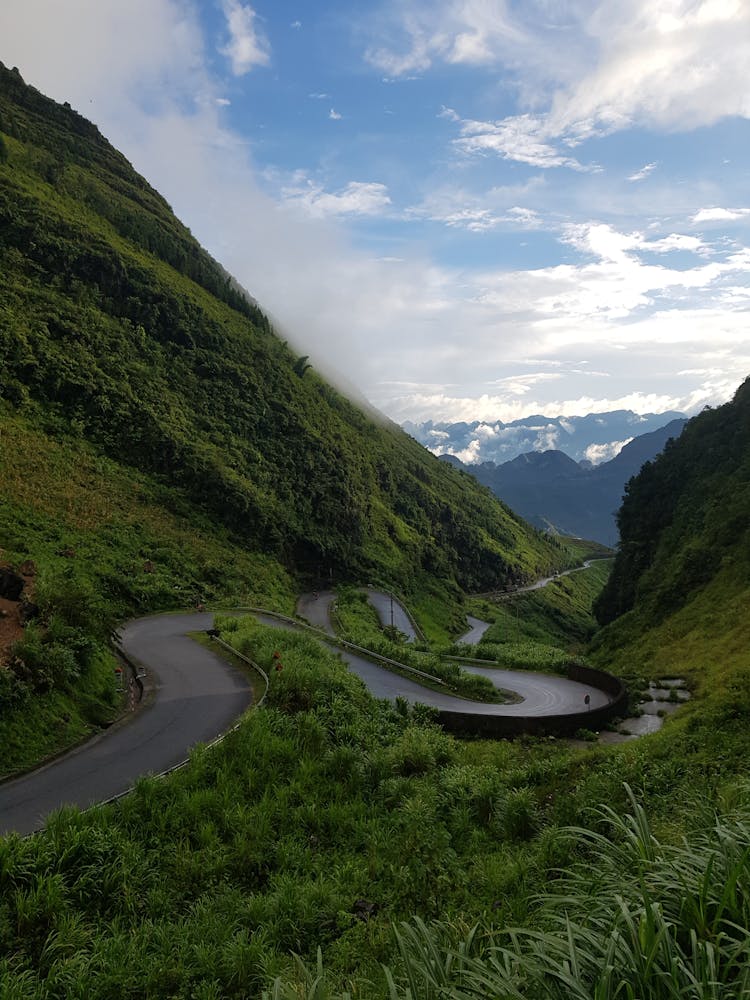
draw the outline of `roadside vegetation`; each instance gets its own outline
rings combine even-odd
[[[293,975],[292,951],[311,961],[321,945],[328,966],[341,984],[353,977],[380,981],[379,961],[394,954],[391,924],[417,911],[432,919],[450,912],[522,912],[525,888],[541,877],[547,863],[547,840],[536,840],[543,824],[543,798],[535,784],[574,752],[555,753],[543,743],[536,754],[510,744],[491,748],[504,768],[473,760],[476,750],[447,737],[422,714],[376,702],[338,660],[309,637],[243,623],[238,636],[271,676],[268,704],[211,752],[195,752],[190,767],[165,781],[146,779],[120,804],[85,812],[63,811],[37,838],[1,840],[0,994],[15,998],[60,994],[107,998],[117,996],[238,997],[256,993],[277,975]],[[279,650],[284,670],[270,669]]]
[[[292,578],[275,559],[234,546],[229,534],[194,511],[175,489],[165,503],[165,487],[152,477],[124,468],[81,441],[59,442],[19,417],[7,414],[2,424],[2,460],[0,464],[0,562],[13,568],[33,562],[37,616],[28,622],[20,639],[0,653],[0,778],[24,769],[108,726],[121,712],[109,635],[119,622],[133,616],[206,602],[228,606],[264,604],[291,614],[295,602]]]
[[[483,620],[491,622],[492,626],[485,634],[482,640],[495,645],[527,641],[584,646],[597,629],[598,625],[592,609],[593,605],[612,569],[612,558],[598,558],[589,567],[552,580],[543,588],[524,593],[511,594],[492,600],[484,598],[470,598],[467,602],[467,612]]]
[[[319,948],[325,987],[332,997],[348,993],[369,999],[388,995],[386,964],[398,998],[432,971],[445,978],[446,996],[479,996],[480,984],[504,983],[500,948],[519,949],[508,972],[519,991],[564,968],[568,938],[555,924],[556,898],[564,899],[572,922],[592,914],[586,937],[576,939],[582,988],[595,981],[597,960],[610,944],[613,925],[625,936],[611,977],[614,985],[646,932],[661,950],[651,969],[634,969],[638,985],[657,975],[665,948],[662,911],[628,939],[628,920],[645,921],[638,897],[639,871],[628,859],[643,851],[641,871],[661,872],[662,882],[649,881],[650,901],[675,900],[671,882],[685,869],[677,848],[681,835],[704,827],[717,784],[699,747],[683,753],[677,718],[651,739],[619,747],[577,747],[553,739],[460,742],[441,732],[422,709],[376,702],[338,659],[310,637],[242,621],[231,638],[271,674],[268,703],[211,751],[195,751],[190,766],[165,780],[145,779],[121,803],[84,812],[62,811],[36,838],[0,840],[0,994],[18,1000],[59,995],[98,998],[151,996],[237,998],[275,989],[278,996],[321,997],[314,984]],[[743,795],[735,795],[731,814],[713,862],[706,838],[696,841],[693,873],[682,887],[684,932],[697,927],[699,948],[731,951],[731,924],[745,896],[726,900],[721,914],[711,901],[723,893],[717,874],[737,856],[731,879],[746,880],[748,815]],[[640,804],[650,813],[661,848],[647,834],[629,847],[626,829],[617,828],[612,816],[632,812],[641,835]],[[679,927],[667,926],[688,966],[692,960]],[[622,873],[623,908],[609,905]],[[469,971],[455,979],[463,959],[450,958],[454,949],[465,953]],[[614,815],[600,815],[593,806],[608,801]],[[414,996],[443,995],[424,984]],[[729,783],[733,766],[724,766],[721,781]],[[723,739],[749,740],[735,729]],[[658,863],[661,856],[675,859],[673,868]],[[727,937],[714,939],[726,919]],[[474,923],[481,928],[462,946]],[[512,937],[503,928],[525,928]],[[565,832],[571,823],[585,832]],[[740,755],[733,771],[745,769]]]
[[[489,660],[509,668],[564,672],[569,665],[583,657],[587,641],[598,627],[593,613],[593,604],[611,569],[611,559],[596,559],[588,568],[552,580],[543,588],[525,593],[511,594],[494,599],[479,597],[467,599],[466,608],[469,613],[492,624],[477,645],[454,643],[443,650],[447,655]]]
[[[338,587],[334,615],[334,622],[341,637],[391,660],[426,673],[443,683],[432,685],[429,680],[415,676],[404,670],[403,675],[416,682],[457,696],[488,703],[504,703],[514,698],[512,694],[499,689],[487,678],[464,671],[458,664],[445,660],[439,652],[432,652],[429,643],[406,643],[403,635],[391,635],[389,626],[383,627],[376,612],[361,589],[349,586]]]

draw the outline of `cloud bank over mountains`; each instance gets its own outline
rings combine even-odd
[[[527,452],[556,450],[563,452],[575,461],[589,461],[593,466],[611,460],[635,437],[655,431],[684,415],[677,413],[639,414],[626,410],[553,418],[537,415],[507,423],[478,421],[450,423],[428,421],[416,424],[408,421],[403,424],[405,430],[436,455],[453,455],[467,466],[489,462],[501,464]]]

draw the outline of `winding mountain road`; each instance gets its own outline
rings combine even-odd
[[[379,591],[371,587],[367,587],[366,592],[369,602],[375,609],[383,627],[394,626],[398,631],[407,636],[408,640],[414,642],[417,638],[417,634],[409,614],[403,606],[393,595]]]
[[[145,666],[154,684],[154,698],[131,719],[31,773],[0,785],[0,833],[29,833],[41,828],[48,814],[66,804],[83,808],[125,792],[144,773],[160,773],[183,761],[194,744],[212,740],[226,730],[251,703],[252,693],[247,678],[213,651],[187,637],[189,633],[213,627],[213,614],[207,613],[157,615],[129,622],[121,631],[123,649],[130,658]],[[394,673],[362,655],[326,643],[340,655],[376,698],[427,704],[447,712],[488,716],[539,716],[577,713],[588,703],[592,709],[608,704],[610,698],[599,689],[557,676],[463,665],[465,669],[488,677],[499,687],[516,692],[523,700],[514,704],[491,704],[475,702],[428,688]],[[328,612],[333,595],[327,592],[302,598],[298,609],[310,621],[331,632]],[[260,614],[259,620],[274,627],[293,629],[302,627]]]
[[[491,627],[491,623],[483,621],[470,615],[467,615],[467,621],[470,627],[467,632],[456,638],[455,642],[460,643],[473,645],[478,644],[486,632]]]
[[[362,655],[341,648],[334,644],[325,643],[331,651],[340,655],[351,671],[361,678],[374,697],[394,701],[399,696],[412,704],[421,703],[443,710],[466,714],[490,716],[539,716],[575,713],[604,706],[611,700],[606,693],[589,685],[569,680],[563,676],[524,671],[484,668],[462,663],[466,671],[488,677],[495,686],[518,694],[522,700],[512,704],[497,704],[473,701],[429,688],[393,672]],[[294,624],[258,613],[255,617],[263,624],[292,631],[299,630]],[[590,702],[584,702],[587,695]]]
[[[152,616],[130,622],[121,630],[123,650],[146,667],[155,686],[154,699],[129,720],[94,738],[71,752],[30,773],[0,785],[0,835],[13,831],[24,834],[40,829],[49,813],[67,803],[83,808],[126,791],[141,774],[162,772],[183,760],[195,743],[210,741],[225,731],[252,702],[251,688],[246,677],[217,654],[190,639],[187,633],[212,627],[214,615],[205,613]]]
[[[297,615],[306,620],[312,625],[323,630],[332,635],[335,633],[331,619],[331,609],[335,599],[335,593],[331,591],[322,591],[302,595],[298,600],[296,610]]]

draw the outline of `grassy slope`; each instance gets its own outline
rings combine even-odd
[[[364,999],[385,996],[381,961],[404,973],[392,928],[411,915],[450,921],[448,941],[461,937],[474,921],[483,920],[489,945],[504,926],[538,922],[535,897],[555,883],[555,871],[588,852],[560,833],[562,823],[586,824],[605,833],[606,825],[589,810],[603,800],[619,810],[629,805],[621,782],[628,781],[670,839],[690,826],[695,802],[710,803],[722,764],[714,748],[701,759],[685,753],[678,720],[656,737],[627,746],[578,750],[549,739],[461,743],[436,730],[417,713],[410,717],[369,697],[359,682],[311,639],[239,622],[233,640],[271,673],[270,702],[217,749],[195,753],[191,767],[165,781],[142,781],[133,796],[114,807],[59,816],[38,838],[0,842],[0,993],[22,1000],[47,994],[109,997],[115,987],[120,996],[239,997],[258,993],[276,975],[289,984],[297,981],[292,951],[312,965],[319,945],[333,990],[349,989]],[[357,899],[375,904],[370,920],[357,918]],[[280,675],[271,669],[276,649],[285,666]],[[289,996],[316,997],[309,984]],[[614,850],[609,880],[623,858]]]
[[[294,584],[288,573],[271,557],[236,546],[222,529],[194,512],[184,500],[182,516],[175,511],[180,497],[173,491],[166,507],[163,501],[164,487],[150,477],[114,463],[80,440],[62,443],[37,430],[20,417],[7,415],[2,425],[0,475],[0,549],[3,558],[18,564],[31,557],[37,566],[37,585],[44,608],[58,608],[70,591],[106,610],[105,623],[144,613],[208,601],[225,606],[259,604],[292,613],[294,605]],[[101,646],[76,682],[47,686],[31,685],[0,706],[0,777],[22,769],[74,743],[109,723],[118,711],[112,659]]]
[[[611,577],[596,606],[604,621],[621,612],[596,636],[591,653],[596,663],[638,683],[641,678],[684,676],[697,696],[669,727],[674,752],[714,775],[728,777],[745,768],[750,757],[750,622],[747,611],[750,606],[750,382],[743,384],[732,401],[713,411],[705,411],[688,423],[683,436],[631,481],[619,519],[624,538]]]
[[[468,648],[458,645],[454,647],[453,652],[497,661],[509,667],[547,670],[564,669],[574,658],[578,659],[596,628],[592,607],[611,569],[611,560],[598,559],[588,568],[554,580],[542,589],[506,597],[493,601],[483,598],[471,598],[467,603],[468,612],[492,624],[477,647]]]
[[[293,976],[292,951],[310,960],[319,944],[338,982],[356,981],[357,996],[382,996],[381,960],[396,961],[391,925],[413,914],[516,921],[527,915],[529,896],[565,852],[550,833],[536,836],[545,822],[556,822],[546,802],[549,792],[582,753],[547,742],[462,745],[425,722],[370,699],[360,682],[311,639],[249,624],[239,625],[233,639],[272,673],[268,705],[215,750],[195,754],[191,767],[165,781],[144,780],[122,804],[83,814],[64,813],[38,838],[0,842],[0,993],[18,998],[37,996],[44,990],[71,996],[83,990],[88,998],[118,996],[235,997],[254,995],[275,975]],[[355,904],[361,898],[377,906],[371,921],[356,919]],[[281,675],[270,669],[277,648],[285,665]]]
[[[475,598],[470,603],[471,612],[480,618],[495,623],[486,635],[488,641],[495,643],[509,642],[516,639],[566,642],[576,641],[584,643],[597,627],[591,609],[611,570],[611,560],[599,559],[586,569],[553,580],[545,588],[504,598],[496,602]]]

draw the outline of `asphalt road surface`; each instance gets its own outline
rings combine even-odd
[[[128,655],[145,666],[155,686],[155,699],[128,721],[36,771],[0,785],[0,833],[29,833],[41,828],[48,814],[66,803],[83,808],[127,790],[141,774],[162,772],[182,761],[195,743],[210,741],[225,731],[250,704],[253,696],[247,679],[213,651],[189,639],[186,633],[212,628],[213,616],[208,613],[151,616],[128,623],[121,631],[123,648]],[[393,673],[360,655],[331,646],[377,698],[394,700],[398,697],[451,711],[483,715],[547,715],[581,711],[587,694],[592,709],[608,703],[608,696],[598,689],[552,675],[464,666],[467,670],[488,676],[498,687],[516,692],[523,700],[516,704],[497,705],[474,702],[430,689]],[[295,628],[270,617],[258,616],[264,623],[283,628]]]
[[[417,637],[414,627],[405,609],[398,600],[390,595],[368,587],[366,591],[369,603],[374,607],[384,628],[394,625],[396,629],[408,637],[409,641],[415,641]]]
[[[46,815],[63,805],[70,804],[83,808],[127,790],[141,774],[161,772],[184,760],[193,744],[210,741],[226,730],[251,703],[252,695],[247,678],[218,655],[187,638],[186,632],[211,628],[214,616],[200,613],[150,617],[133,621],[121,630],[123,648],[128,655],[143,664],[156,688],[154,700],[129,720],[36,771],[0,785],[0,833],[29,833],[43,827]]]
[[[301,595],[297,603],[296,611],[297,615],[305,619],[312,625],[322,629],[330,634],[334,634],[334,629],[331,622],[330,613],[331,606],[335,599],[334,591],[320,591]]]
[[[419,703],[450,711],[489,716],[540,716],[581,712],[586,709],[585,696],[589,696],[591,709],[607,705],[611,699],[605,692],[591,686],[569,680],[561,676],[532,672],[482,668],[466,663],[461,665],[466,671],[486,676],[498,687],[518,694],[522,700],[513,704],[494,704],[472,701],[428,688],[395,673],[360,655],[331,644],[328,648],[339,654],[353,672],[362,679],[369,690],[377,698],[391,700],[401,697],[411,703]],[[269,616],[257,615],[262,624],[294,631],[295,626]]]
[[[445,710],[476,715],[497,716],[541,716],[585,711],[585,695],[590,695],[590,708],[607,705],[610,699],[605,693],[595,688],[556,676],[519,671],[499,670],[484,670],[463,664],[467,672],[487,675],[497,687],[517,693],[523,700],[514,704],[491,704],[471,701],[430,689],[396,674],[349,651],[342,651],[341,655],[351,670],[361,678],[375,697],[394,700],[399,696],[411,703],[421,703]]]
[[[479,643],[484,634],[490,628],[490,624],[467,614],[467,621],[470,627],[468,631],[454,640],[458,643],[471,644],[475,644]]]

